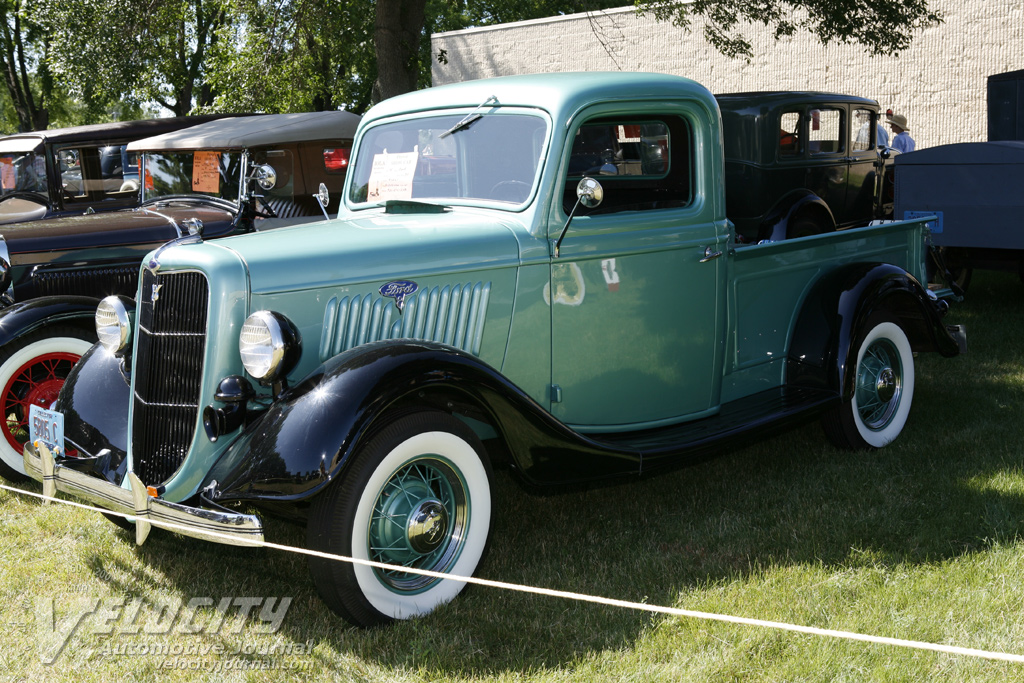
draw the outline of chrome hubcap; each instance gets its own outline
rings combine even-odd
[[[902,395],[902,366],[898,350],[889,340],[879,339],[872,343],[865,352],[857,371],[856,403],[858,414],[866,427],[875,431],[883,429],[890,423],[898,409]]]
[[[407,523],[406,535],[412,549],[420,553],[430,553],[440,546],[446,538],[448,526],[448,514],[441,502],[437,500],[429,500],[421,503],[410,513]]]

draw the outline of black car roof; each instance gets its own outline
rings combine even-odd
[[[0,137],[0,144],[22,140],[37,140],[52,143],[65,143],[109,139],[135,139],[154,136],[230,116],[245,116],[249,114],[206,114],[206,115],[123,121],[26,132]]]

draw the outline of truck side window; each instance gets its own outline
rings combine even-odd
[[[780,156],[796,156],[802,154],[802,148],[800,136],[800,126],[801,116],[800,112],[792,111],[782,113],[780,124]]]
[[[591,211],[577,211],[582,214],[607,213],[687,206],[692,198],[690,179],[692,163],[692,150],[690,126],[682,117],[667,117],[655,119],[624,119],[615,117],[592,120],[577,128],[572,145],[563,195],[563,208],[568,214],[576,203],[576,185],[583,176],[597,177],[605,188],[605,198],[602,205]]]
[[[842,127],[842,112],[837,109],[826,109],[812,109],[809,113],[809,128],[808,132],[809,144],[809,150],[812,155],[819,154],[830,154],[841,153],[845,151],[844,139],[841,135]]]

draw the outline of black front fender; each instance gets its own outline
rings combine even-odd
[[[63,323],[71,321],[80,324],[92,324],[95,318],[95,312],[100,300],[92,297],[76,296],[63,297],[57,296],[51,296],[32,299],[14,304],[0,311],[0,347],[38,329],[52,324]]]
[[[853,374],[846,371],[853,366],[852,348],[856,335],[874,313],[883,311],[895,316],[906,333],[913,351],[934,351],[951,358],[959,353],[959,347],[942,322],[940,308],[943,304],[932,300],[916,278],[897,266],[878,263],[865,263],[842,267],[822,277],[815,285],[804,303],[794,329],[787,362],[787,383],[791,385],[840,392],[845,399],[853,395]]]
[[[404,340],[373,343],[350,350],[329,361],[281,396],[266,413],[247,426],[212,469],[205,482],[216,481],[221,500],[245,499],[269,502],[296,502],[314,495],[344,471],[357,447],[391,410],[432,408],[460,414],[475,413],[496,428],[510,453],[515,467],[528,484],[568,484],[638,472],[641,454],[629,449],[616,449],[597,443],[563,425],[506,378],[474,356],[440,344]]]

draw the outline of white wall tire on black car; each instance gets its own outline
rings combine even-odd
[[[844,401],[826,416],[823,422],[827,435],[837,446],[852,449],[880,448],[889,444],[902,432],[911,408],[915,379],[913,353],[906,335],[898,323],[888,316],[878,315],[871,318],[858,338],[856,363],[851,369],[855,374],[855,390],[852,398]]]
[[[354,454],[355,460],[339,481],[314,500],[308,530],[309,548],[345,556],[463,576],[472,576],[483,555],[489,533],[491,510],[491,473],[480,441],[464,423],[445,413],[428,411],[403,414],[378,432]],[[420,616],[453,599],[465,587],[463,583],[313,557],[309,564],[317,588],[328,606],[355,625],[370,626]]]
[[[0,424],[0,475],[11,481],[27,480],[22,457],[23,444],[27,439],[28,408],[32,403],[48,408],[56,398],[67,374],[80,357],[91,347],[94,341],[86,331],[71,327],[59,327],[40,330],[27,335],[7,345],[0,354],[0,407],[3,418]]]

